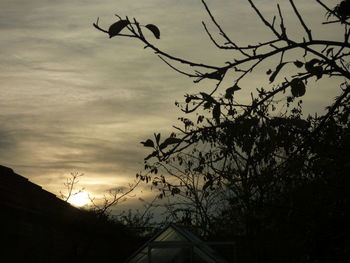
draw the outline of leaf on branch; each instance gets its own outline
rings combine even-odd
[[[294,65],[299,68],[300,68],[305,64],[302,62],[297,60],[297,61],[294,62]]]
[[[220,125],[220,117],[221,113],[220,104],[218,103],[216,103],[213,109],[212,115],[213,113],[213,117],[218,125],[219,123]]]
[[[160,31],[158,27],[152,24],[147,24],[145,27],[151,31],[157,39],[160,39]]]
[[[320,79],[321,78],[323,73],[323,69],[322,66],[317,66],[313,68],[311,73],[317,77],[317,79]]]
[[[212,103],[210,102],[206,102],[205,104],[204,102],[203,108],[206,109],[210,109],[212,105]]]
[[[235,85],[227,89],[226,88],[225,98],[228,99],[233,99],[234,92],[239,90],[241,89],[236,83]]]
[[[171,137],[167,138],[164,142],[166,142],[169,146],[170,144],[174,144],[178,143],[182,141],[182,139],[173,137]]]
[[[341,3],[336,6],[333,10],[337,16],[339,16],[341,21],[344,22],[350,17],[350,1],[348,0],[343,0]]]
[[[210,95],[206,93],[202,92],[200,92],[200,93],[205,101],[209,102],[210,103],[216,103],[216,100]]]
[[[310,74],[315,75],[319,80],[322,76],[323,70],[322,66],[316,66],[314,65],[321,62],[321,61],[317,59],[312,59],[312,60],[306,63],[305,64],[305,68]]]
[[[190,103],[193,97],[189,95],[186,95],[185,103],[186,101],[186,103]]]
[[[125,20],[120,20],[116,22],[109,27],[108,33],[110,38],[111,38],[119,34],[123,28],[124,29],[129,23],[129,21]]]
[[[152,140],[150,139],[146,140],[145,142],[141,142],[141,144],[142,144],[146,147],[154,147],[154,144]]]
[[[155,151],[153,152],[143,159],[146,161],[151,158],[157,156],[158,152],[159,151]]]
[[[307,71],[313,70],[312,69],[315,65],[316,64],[320,62],[320,60],[319,60],[315,58],[305,63],[305,67]]]
[[[281,70],[286,63],[285,61],[284,63],[280,63],[276,68],[276,69],[272,74],[269,79],[270,83],[272,83],[275,79],[280,70]]]
[[[304,95],[306,91],[306,89],[305,85],[302,80],[298,78],[294,78],[290,83],[292,95],[295,97],[300,97]]]
[[[157,144],[159,144],[160,138],[161,137],[160,133],[156,134],[155,133],[155,137]]]
[[[167,138],[160,146],[159,145],[160,149],[163,149],[172,144],[176,144],[182,142],[182,139],[173,137],[171,137]]]
[[[209,73],[204,74],[202,77],[203,78],[207,78],[211,79],[222,80],[223,77],[226,72],[226,69],[219,69],[219,70]]]
[[[204,119],[204,116],[203,115],[199,115],[197,119],[197,124],[202,123]]]

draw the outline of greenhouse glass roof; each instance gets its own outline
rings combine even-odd
[[[210,263],[225,263],[226,261],[217,255],[215,251],[194,235],[188,231],[172,224],[171,224],[161,232],[153,238],[137,251],[131,257],[127,262],[132,263],[175,263],[179,262],[184,263],[191,262],[195,263],[199,262]]]

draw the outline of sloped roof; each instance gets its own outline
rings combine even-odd
[[[74,207],[68,203],[58,198],[53,194],[43,189],[38,185],[31,182],[26,178],[16,173],[10,168],[0,165],[0,207],[7,207],[19,211],[28,212],[32,214],[44,214],[49,216],[72,217],[73,215],[77,216],[84,212],[79,209]]]
[[[177,262],[194,262],[217,263],[223,263],[227,262],[223,259],[212,249],[201,240],[193,234],[185,229],[170,223],[166,228],[156,235],[130,257],[127,261],[129,263],[139,263],[154,262],[160,263]]]
[[[127,258],[140,241],[136,239],[127,229],[120,224],[98,217],[95,213],[77,208],[64,201],[18,174],[8,167],[0,166],[0,220],[2,244],[0,251],[0,262],[49,262],[53,263],[70,262],[121,262]],[[117,255],[115,249],[117,247]]]

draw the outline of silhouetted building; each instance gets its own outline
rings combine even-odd
[[[2,229],[1,233],[0,262],[104,262],[112,259],[116,262],[122,262],[129,255],[132,250],[128,243],[130,237],[121,225],[104,220],[103,222],[93,213],[76,208],[18,174],[9,168],[0,165],[0,201],[1,217],[0,221]]]
[[[146,243],[127,260],[127,263],[193,263],[226,263],[227,261],[217,254],[213,249],[193,234],[185,229],[170,223],[166,228],[156,235]]]

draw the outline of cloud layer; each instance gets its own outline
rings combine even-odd
[[[55,193],[63,188],[64,177],[74,170],[86,173],[80,184],[90,187],[94,194],[98,195],[111,188],[127,185],[141,168],[146,152],[138,143],[158,131],[168,133],[180,114],[174,106],[174,100],[181,100],[183,95],[190,90],[193,85],[191,81],[175,73],[139,44],[129,39],[109,39],[91,26],[99,15],[101,25],[107,26],[115,20],[114,13],[138,17],[139,21],[157,24],[161,29],[161,39],[157,42],[165,51],[200,61],[221,65],[232,56],[228,53],[218,52],[208,40],[201,27],[201,20],[209,21],[200,2],[196,0],[122,0],[118,1],[68,0],[57,1],[43,0],[0,0],[0,57],[0,78],[1,82],[0,109],[0,156],[1,164],[12,167],[17,172]],[[214,13],[227,31],[243,43],[270,38],[269,33],[260,24],[247,4],[237,0],[207,1]],[[318,23],[320,10],[308,1],[297,1],[310,23]],[[269,15],[275,11],[275,0],[258,1],[263,10]],[[312,107],[322,104],[322,97],[314,100],[310,99]],[[319,32],[332,38],[338,31]],[[301,32],[291,26],[291,32],[297,35]],[[325,91],[325,97],[329,95],[330,91]],[[288,13],[290,8],[285,5]]]

